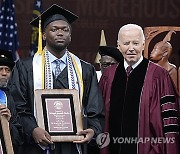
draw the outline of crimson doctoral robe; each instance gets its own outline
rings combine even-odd
[[[124,150],[130,151],[134,153],[141,154],[176,154],[180,153],[179,136],[179,114],[178,97],[175,88],[171,79],[167,71],[153,63],[148,61],[147,59],[143,59],[143,61],[133,71],[131,75],[127,78],[123,64],[116,64],[107,69],[102,76],[99,84],[103,95],[105,106],[105,132],[109,132],[111,137],[117,135],[117,137],[136,137],[139,139],[135,145],[137,147],[135,148],[128,143],[124,148],[122,144],[116,145],[115,149],[111,139],[110,145],[101,151],[102,154],[116,153],[120,154],[129,153]],[[139,81],[143,79],[143,81]]]

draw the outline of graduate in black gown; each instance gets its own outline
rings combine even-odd
[[[71,23],[78,18],[75,14],[55,4],[54,4],[33,21],[32,20],[31,24],[38,27],[39,19],[41,19],[41,23],[43,34],[43,39],[45,42],[45,46],[43,50],[38,50],[34,57],[24,60],[19,60],[15,65],[9,85],[14,99],[15,100],[18,112],[21,117],[23,124],[25,141],[24,148],[24,153],[38,154],[51,152],[49,153],[53,154],[57,153],[62,154],[70,154],[87,153],[86,149],[84,145],[87,144],[95,143],[95,139],[98,134],[102,132],[102,127],[104,119],[104,113],[101,93],[99,90],[95,68],[90,64],[80,59],[69,51],[67,47],[71,41]],[[79,93],[79,97],[82,102],[82,106],[84,130],[77,133],[85,135],[85,139],[75,143],[53,143],[48,132],[39,127],[38,127],[36,119],[34,115],[35,114],[34,101],[34,89],[77,89]],[[41,148],[42,146],[52,145],[55,144],[55,146],[50,146],[49,150]],[[59,61],[59,65],[57,61]]]

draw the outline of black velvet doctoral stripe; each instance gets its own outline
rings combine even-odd
[[[164,129],[164,133],[179,133],[179,126],[177,125],[167,125],[169,126],[164,126],[163,131]]]
[[[125,90],[126,84],[127,79],[126,74],[123,63],[119,63],[119,64],[115,73],[114,79],[112,83],[111,93],[110,100],[110,104],[109,121],[109,131],[111,140],[110,143],[110,150],[109,150],[111,154],[116,154],[119,150],[120,146],[121,145],[117,143],[115,144],[114,145],[112,137],[120,137],[121,135],[121,131],[122,115],[122,111],[124,103]]]
[[[160,101],[161,105],[162,105],[169,102],[174,103],[175,103],[175,96],[173,95],[169,96],[166,96],[162,98],[161,99]]]
[[[166,118],[171,118],[169,117],[174,118],[172,117],[177,118],[178,116],[178,112],[174,110],[167,110],[169,111],[165,111],[161,113],[163,119]]]
[[[127,84],[127,87],[125,97],[124,109],[123,113],[124,115],[122,125],[123,123],[122,132],[123,137],[130,137],[134,138],[138,137],[138,126],[139,112],[139,108],[140,98],[145,77],[148,65],[148,62],[145,58],[132,72],[129,76]],[[137,151],[137,144],[133,142],[132,144],[124,144],[122,147],[122,154],[129,153],[131,153],[135,154]]]
[[[112,86],[110,110],[110,135],[112,138],[112,134],[114,137],[121,136],[125,138],[125,137],[129,137],[133,138],[137,137],[138,127],[139,109],[139,105],[140,97],[143,85],[146,72],[148,64],[148,60],[144,59],[133,71],[129,76],[128,81],[126,84],[127,79],[126,74],[124,68],[124,66],[118,67],[116,72]],[[117,153],[117,151],[121,154],[131,153],[135,154],[137,151],[137,145],[133,143],[134,144],[124,144],[110,145],[110,151],[114,151],[111,153]],[[121,120],[118,120],[117,122],[117,118]]]

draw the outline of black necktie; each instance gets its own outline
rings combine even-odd
[[[132,66],[128,66],[126,69],[126,73],[128,77],[133,70]]]

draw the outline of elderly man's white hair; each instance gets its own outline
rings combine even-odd
[[[123,26],[119,29],[118,37],[118,41],[117,42],[121,41],[120,40],[120,36],[119,38],[121,32],[123,31],[135,29],[141,30],[140,31],[142,35],[142,40],[144,43],[145,39],[144,33],[142,27],[138,26],[140,25],[134,24],[127,24]]]

